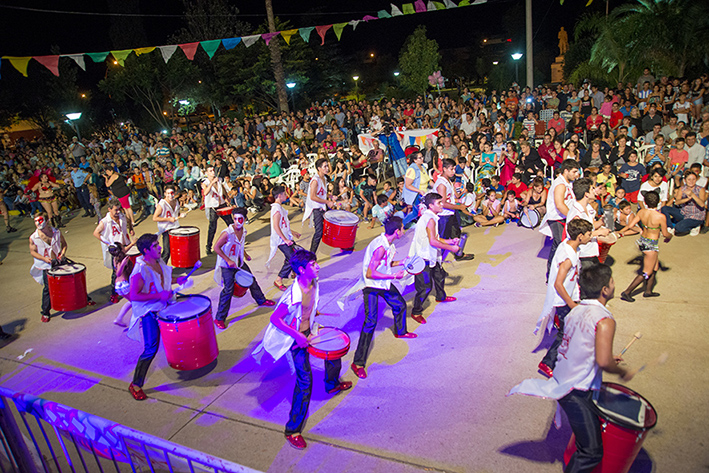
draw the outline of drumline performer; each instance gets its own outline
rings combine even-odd
[[[384,222],[385,231],[369,243],[366,249],[363,264],[363,278],[365,286],[363,289],[365,317],[357,348],[351,368],[358,377],[363,379],[367,377],[365,368],[373,335],[376,328],[378,313],[378,300],[380,295],[391,308],[395,322],[395,338],[416,338],[417,334],[407,331],[406,318],[406,303],[396,286],[392,284],[390,280],[401,279],[405,277],[407,271],[401,270],[393,273],[391,268],[402,265],[401,261],[394,261],[396,250],[394,242],[404,234],[402,217],[392,216]]]
[[[309,190],[306,199],[305,208],[302,221],[305,222],[312,214],[312,223],[314,227],[314,233],[311,241],[310,252],[316,253],[322,238],[323,233],[324,215],[331,203],[327,198],[327,189],[325,176],[329,169],[329,164],[328,159],[321,158],[316,161],[315,166],[317,172],[310,181],[309,186]]]
[[[132,306],[130,298],[130,276],[134,268],[134,264],[131,259],[127,254],[126,249],[119,243],[109,247],[109,251],[113,257],[113,261],[116,266],[116,279],[115,288],[117,295],[127,300],[126,304],[122,307],[113,323],[121,327],[126,327],[127,325],[124,320]]]
[[[283,280],[290,277],[292,270],[290,266],[290,259],[295,249],[294,235],[298,239],[302,236],[290,228],[290,223],[288,217],[288,211],[282,207],[283,202],[288,198],[285,187],[280,185],[274,188],[272,192],[274,202],[271,206],[271,212],[270,221],[271,225],[270,244],[270,252],[268,260],[266,264],[268,265],[275,255],[278,249],[284,254],[285,259],[283,264],[274,283],[275,287],[282,291],[286,291],[286,286],[283,285]]]
[[[288,423],[285,427],[285,435],[290,445],[297,449],[304,449],[308,445],[302,436],[312,391],[312,374],[308,350],[310,334],[315,331],[315,317],[320,314],[317,309],[320,301],[318,277],[320,268],[314,253],[304,250],[296,250],[289,263],[296,274],[296,280],[283,294],[270,318],[270,323],[264,335],[263,342],[254,350],[254,355],[258,355],[263,349],[276,360],[287,354],[291,357],[296,373],[296,380]],[[328,394],[337,394],[352,388],[352,382],[339,380],[341,368],[341,359],[325,360],[325,388]]]
[[[580,218],[587,221],[593,225],[592,230],[591,239],[586,243],[581,244],[579,247],[580,271],[594,263],[599,263],[599,248],[597,237],[602,237],[609,234],[610,230],[602,226],[604,221],[596,219],[596,212],[591,205],[590,202],[595,200],[597,196],[597,187],[590,178],[581,178],[575,180],[572,185],[572,189],[574,194],[574,201],[570,202],[569,209],[566,220],[567,224],[571,220],[575,218]],[[569,238],[568,232],[565,229],[565,237]]]
[[[252,259],[245,250],[246,231],[244,227],[248,213],[244,207],[238,207],[233,210],[233,223],[222,232],[215,245],[215,251],[218,255],[215,268],[214,279],[222,288],[220,295],[218,308],[215,318],[215,325],[222,330],[227,328],[225,321],[229,311],[234,289],[234,283],[237,272],[241,270],[253,274],[246,262]],[[249,289],[252,296],[259,306],[274,306],[275,302],[266,298],[258,283],[254,277]]]
[[[151,233],[142,235],[135,243],[140,253],[130,277],[130,298],[133,311],[127,335],[134,340],[139,340],[138,331],[142,325],[144,349],[138,360],[132,381],[129,387],[129,391],[136,400],[146,400],[147,396],[142,389],[149,367],[157,352],[160,340],[160,331],[156,313],[166,308],[173,295],[171,288],[172,284],[181,284],[185,282],[186,276],[177,278],[172,275],[172,267],[164,263],[161,259],[161,248],[159,244],[157,235]]]
[[[448,158],[442,159],[442,172],[438,177],[434,184],[434,190],[443,197],[442,205],[444,207],[438,215],[438,234],[440,238],[451,239],[453,235],[460,236],[461,232],[460,222],[456,212],[458,210],[463,212],[472,217],[472,215],[464,204],[457,204],[453,185],[450,179],[455,177],[456,162]],[[460,256],[454,254],[454,258],[458,261],[465,261],[474,259],[474,254],[464,254]]]
[[[563,342],[559,348],[559,357],[551,379],[527,379],[511,389],[508,395],[518,393],[558,400],[559,405],[566,413],[576,440],[576,451],[565,468],[564,473],[590,472],[603,460],[603,450],[601,424],[593,399],[593,392],[601,388],[603,371],[619,375],[623,381],[630,381],[635,373],[620,365],[622,359],[613,355],[613,342],[616,326],[615,320],[605,305],[614,297],[615,285],[610,267],[603,264],[593,264],[580,273],[579,280],[581,301],[566,317]]]
[[[158,236],[162,235],[162,243],[163,253],[161,257],[166,264],[170,257],[170,246],[169,231],[180,227],[179,218],[181,217],[179,200],[176,197],[176,188],[172,185],[166,185],[164,192],[164,198],[159,201],[153,215],[153,221],[157,222],[158,231],[157,234]]]
[[[206,170],[206,176],[203,180],[201,185],[204,198],[205,213],[209,223],[206,250],[207,255],[212,254],[212,245],[217,227],[217,218],[220,217],[228,226],[233,224],[233,220],[231,215],[219,215],[215,209],[226,206],[226,193],[223,185],[215,173],[213,165],[209,165]]]
[[[93,236],[97,238],[101,243],[102,247],[104,266],[112,270],[111,283],[111,295],[110,302],[113,304],[119,302],[120,298],[116,291],[115,285],[116,281],[116,267],[112,256],[109,251],[109,247],[119,242],[127,252],[133,245],[129,236],[134,236],[134,232],[132,224],[121,210],[122,205],[120,201],[113,199],[108,203],[106,216],[101,220],[93,232]]]

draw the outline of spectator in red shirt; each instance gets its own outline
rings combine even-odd
[[[513,173],[512,177],[507,186],[506,190],[510,190],[514,192],[517,199],[522,199],[522,193],[528,189],[527,185],[521,182],[522,176],[520,173]]]
[[[547,127],[555,129],[557,133],[557,135],[561,135],[564,131],[566,127],[566,124],[564,119],[560,117],[560,111],[554,111],[552,119],[548,121]]]
[[[537,150],[540,157],[545,161],[548,166],[552,166],[555,160],[555,158],[551,153],[554,147],[551,136],[548,132],[544,136],[542,144],[538,146]]]
[[[618,128],[622,123],[623,117],[624,116],[622,112],[620,112],[620,107],[618,102],[614,102],[612,106],[612,110],[609,122],[610,127],[612,132],[616,132]]]

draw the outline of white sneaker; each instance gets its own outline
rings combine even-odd
[[[672,227],[668,227],[668,232],[673,235],[675,234],[675,229]]]
[[[700,226],[698,226],[694,228],[690,231],[690,236],[695,236],[699,235],[701,229]]]

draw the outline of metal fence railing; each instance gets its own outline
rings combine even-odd
[[[23,473],[52,473],[73,472],[102,473],[106,472],[159,473],[257,473],[257,471],[132,429],[91,414],[48,400],[0,387],[0,473],[12,472]]]

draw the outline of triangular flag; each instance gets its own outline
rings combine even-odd
[[[322,41],[320,45],[324,45],[324,40],[327,30],[328,30],[333,26],[331,25],[322,25],[315,27],[316,30]]]
[[[137,48],[133,50],[137,56],[141,56],[140,55],[149,53],[155,50],[155,47],[145,47],[143,48]]]
[[[403,14],[406,15],[415,13],[414,7],[413,4],[409,3],[402,5]]]
[[[462,0],[458,5],[459,7],[468,6],[470,5],[470,1],[468,0]]]
[[[477,5],[482,4],[487,2],[487,0],[476,0],[471,4],[473,5]]]
[[[280,31],[281,35],[284,39],[287,44],[289,45],[290,44],[290,40],[293,35],[299,31],[296,29],[289,29],[291,30]]]
[[[257,40],[261,38],[261,35],[256,34],[258,35],[253,35],[241,37],[244,44],[247,48],[253,45]]]
[[[444,0],[444,5],[445,3],[446,8],[450,9],[451,8],[457,8],[457,6],[453,1],[449,0]]]
[[[183,51],[188,60],[192,61],[194,58],[199,42],[194,42],[190,43],[187,43],[178,45]]]
[[[443,3],[438,1],[434,1],[432,2],[428,2],[431,3],[435,6],[436,10],[444,10],[446,9],[446,5]]]
[[[427,11],[434,11],[437,9],[433,1],[429,0],[428,4],[427,5]]]
[[[85,53],[94,61],[92,62],[99,63],[105,61],[109,54],[109,52],[101,52],[97,53]]]
[[[391,18],[391,16],[388,12],[384,10],[380,10],[377,15],[378,15],[378,19]]]
[[[280,32],[271,32],[263,34],[261,36],[264,40],[267,46],[268,46],[270,42],[275,36],[279,35]]]
[[[313,27],[307,27],[303,28],[299,28],[299,33],[301,37],[306,43],[309,42],[309,39],[312,32],[315,28]]]
[[[241,40],[240,36],[236,38],[231,38],[223,39],[221,40],[226,50],[230,50],[237,46],[241,41]]]
[[[134,50],[130,49],[125,49],[127,50],[121,50],[111,51],[111,53],[116,61],[120,66],[124,66],[124,63],[126,59],[130,54]]]
[[[49,55],[47,56],[35,56],[34,59],[38,62],[43,65],[52,72],[55,76],[59,76],[58,64],[59,60],[59,55]]]
[[[376,20],[379,18],[369,15],[365,15],[362,20],[366,22],[367,22],[371,20]]]
[[[204,51],[206,52],[210,59],[212,59],[216,51],[221,43],[221,40],[217,39],[218,40],[208,40],[200,42],[201,45]]]
[[[74,54],[70,55],[67,55],[64,57],[68,57],[72,59],[73,59],[80,68],[85,71],[86,70],[85,63],[84,55],[82,54]]]
[[[31,58],[32,57],[18,57],[4,56],[4,58],[9,60],[12,65],[24,76],[26,77],[28,76],[27,72],[28,64]]]
[[[166,45],[168,46],[163,46],[157,47],[160,51],[165,62],[166,64],[177,49],[177,45]]]
[[[348,23],[353,27],[353,31],[356,30],[356,26],[362,21],[360,20],[352,20]]]
[[[333,29],[335,33],[338,40],[339,41],[340,41],[343,30],[348,24],[347,22],[343,23],[333,24]]]
[[[424,0],[416,0],[414,4],[416,12],[419,13],[425,12],[427,11],[426,6],[423,1]]]
[[[401,10],[395,5],[394,4],[390,4],[391,6],[391,16],[393,17],[398,16],[402,16],[403,14]]]

